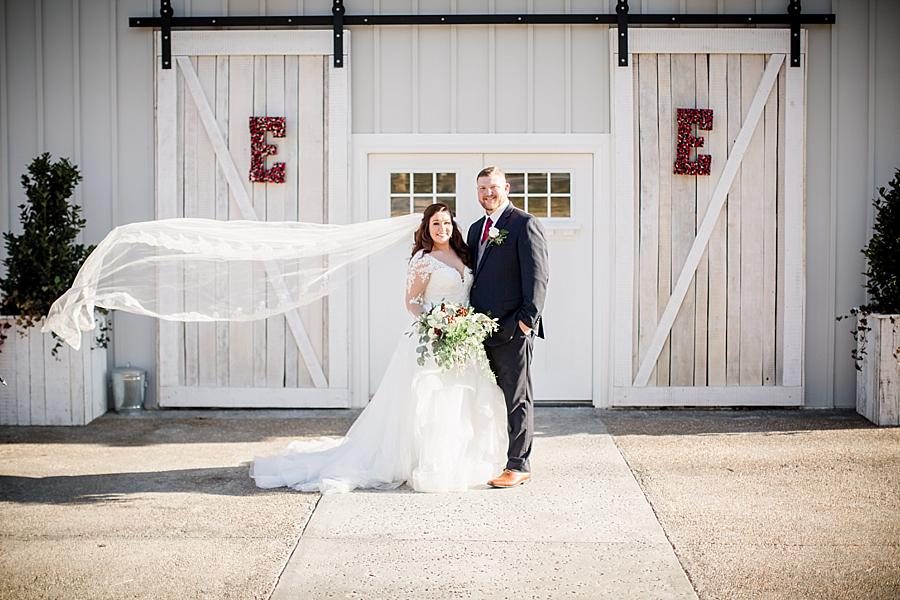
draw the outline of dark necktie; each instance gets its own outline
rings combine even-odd
[[[487,241],[489,234],[490,229],[494,223],[490,217],[487,217],[484,230],[481,239],[481,243],[483,244]]]

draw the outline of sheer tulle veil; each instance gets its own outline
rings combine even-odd
[[[409,241],[422,216],[413,215],[346,225],[281,222],[224,221],[201,219],[172,219],[133,223],[114,228],[97,246],[78,273],[71,288],[55,301],[41,330],[54,333],[76,349],[80,348],[81,332],[93,330],[95,306],[176,321],[251,321],[281,314],[324,296],[345,283],[355,262],[404,240]],[[243,287],[228,284],[233,277],[251,272],[254,285]],[[258,293],[264,285],[266,293]]]

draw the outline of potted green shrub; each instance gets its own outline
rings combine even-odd
[[[4,263],[6,274],[0,278],[0,360],[0,374],[8,385],[0,387],[0,424],[37,425],[69,425],[86,424],[106,411],[106,347],[108,327],[102,322],[99,337],[87,336],[80,351],[73,351],[53,335],[40,333],[40,322],[48,312],[54,300],[67,290],[85,259],[94,247],[77,242],[85,224],[80,207],[69,201],[82,177],[77,167],[64,158],[53,161],[49,153],[44,153],[31,162],[21,180],[27,199],[20,207],[21,234],[3,233],[7,253]]]
[[[857,369],[857,411],[877,425],[900,425],[900,170],[896,170],[887,188],[882,187],[874,201],[875,212],[872,237],[862,251],[866,258],[865,286],[868,302],[851,310],[849,315],[857,318],[856,328],[852,332],[856,343],[852,353]]]

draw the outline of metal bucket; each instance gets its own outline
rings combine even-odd
[[[143,409],[146,388],[148,384],[145,370],[134,368],[130,366],[114,368],[111,373],[111,384],[115,412],[131,412]]]

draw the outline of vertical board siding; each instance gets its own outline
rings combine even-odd
[[[900,425],[900,320],[897,316],[893,318],[881,316],[876,319],[876,327],[880,329],[880,346],[872,350],[873,357],[876,351],[879,359],[877,378],[878,382],[878,394],[875,399],[878,403],[877,422],[882,425]]]
[[[199,167],[199,139],[206,136],[199,119],[199,115],[195,103],[188,99],[183,108],[184,150],[182,158],[184,174],[183,193],[183,213],[185,217],[194,217],[200,215],[199,196],[200,190]],[[183,330],[185,365],[184,384],[193,386],[199,383],[199,330],[197,322],[176,325]],[[186,311],[197,310],[197,292],[186,287],[184,294],[184,307]],[[185,282],[195,281],[198,273],[196,268],[185,266],[184,277]],[[197,58],[191,58],[195,71],[198,66]]]
[[[231,56],[229,60],[229,123],[228,146],[231,157],[247,157],[251,154],[247,116],[253,114],[254,76],[254,56]],[[229,386],[251,387],[254,381],[254,324],[249,322],[229,322],[228,366]],[[238,297],[242,291],[252,285],[252,271],[250,265],[233,264],[229,266],[229,292],[232,298]],[[241,182],[250,195],[249,170],[249,161],[237,159],[236,164]],[[229,189],[229,220],[236,220],[244,218],[234,196],[234,192]]]
[[[288,169],[285,184],[249,183],[249,159],[235,161],[257,219],[325,222],[325,80],[325,60],[320,56],[203,56],[190,58],[207,101],[214,110],[232,157],[249,157],[249,123],[243,115],[286,116],[286,137],[269,141],[278,147],[278,154],[267,161],[297,165]],[[183,340],[183,347],[173,356],[184,364],[178,375],[179,385],[209,387],[236,386],[265,388],[306,387],[314,382],[281,315],[252,323],[196,323],[174,324]],[[180,133],[179,170],[184,172],[179,203],[184,216],[226,219],[246,219],[215,160],[213,148],[192,98],[180,99]],[[326,301],[319,301],[300,310],[319,364],[327,364]],[[231,266],[230,289],[249,284],[257,296],[253,302],[261,302],[276,291],[263,285],[263,266]],[[198,297],[185,293],[183,300],[188,310],[196,305]],[[227,298],[228,288],[218,292]],[[183,277],[197,276],[186,272]]]
[[[657,55],[652,54],[637,55],[639,84],[638,107],[640,158],[639,236],[638,278],[639,282],[638,306],[638,356],[644,356],[657,323],[659,314],[658,301],[659,255],[659,224],[660,220],[659,201],[659,130],[657,88]],[[649,379],[651,385],[656,383],[654,372]]]
[[[215,107],[217,126],[228,144],[230,128],[229,121],[230,102],[229,98],[230,62],[228,56],[216,56],[216,86]],[[230,330],[228,322],[217,322],[215,326],[216,330],[216,385],[226,387],[229,383],[229,371],[228,367],[230,340]],[[229,195],[228,186],[223,169],[216,161],[215,170],[215,218],[219,220],[229,220]],[[228,287],[225,278],[220,275],[229,268],[222,264],[217,279],[218,283],[216,293],[217,297],[222,298],[227,297]]]
[[[490,131],[490,117],[489,94],[485,83],[490,81],[490,63],[486,59],[490,41],[489,28],[481,26],[461,26],[456,28],[457,34],[457,50],[456,71],[457,87],[453,92],[456,97],[456,132],[461,133],[478,133]],[[357,76],[354,70],[354,85],[357,86]],[[354,86],[354,95],[358,93],[358,88]],[[354,119],[354,131],[357,130],[357,125]],[[353,114],[355,120],[358,115]]]
[[[564,132],[568,130],[566,122],[570,97],[566,69],[560,66],[570,64],[569,57],[566,53],[567,28],[562,26],[541,26],[532,28],[533,50],[531,54],[532,62],[531,70],[533,82],[532,90],[533,98],[533,115],[530,130],[537,133],[551,133]]]
[[[719,216],[708,246],[709,268],[709,291],[707,341],[707,383],[711,386],[724,386],[726,382],[726,331],[728,278],[727,261],[727,201],[726,207]],[[727,56],[720,54],[709,55],[709,106],[714,112],[713,131],[703,132],[707,141],[708,153],[714,157],[711,164],[710,182],[718,181],[723,171],[728,151]]]
[[[30,414],[31,418],[30,424],[37,425],[47,425],[45,369],[45,360],[44,339],[41,335],[30,335],[26,338],[29,345],[28,355],[29,359],[29,367],[27,371],[31,396]]]
[[[671,56],[667,54],[658,54],[658,123],[667,124],[659,128],[659,223],[658,227],[659,243],[658,272],[659,278],[657,288],[657,323],[661,317],[672,291],[672,186],[674,155],[674,144],[673,129],[668,124],[672,123],[674,118],[671,89]],[[667,386],[670,381],[670,342],[668,336],[661,350],[656,366],[658,385]]]
[[[711,198],[760,81],[765,58],[761,55],[687,54],[635,54],[637,118],[639,151],[636,207],[637,220],[635,332],[637,363],[642,362],[669,298],[673,280],[680,273]],[[782,84],[772,89],[723,209],[719,213],[688,290],[648,381],[649,386],[675,386],[778,385],[776,370],[779,304],[782,226],[778,196],[783,194],[784,125],[779,125],[779,107],[783,105],[784,66],[780,72]],[[713,156],[710,176],[672,175],[677,127],[676,108],[713,108],[713,130],[696,132],[705,142],[697,152]]]
[[[376,133],[410,133],[414,131],[413,114],[413,101],[412,56],[415,51],[413,47],[412,27],[391,27],[389,32],[379,31],[380,51],[378,58],[380,76],[377,100],[378,107],[378,123],[376,127]],[[356,89],[354,93],[367,93]]]
[[[523,27],[496,27],[494,47],[496,69],[495,78],[496,84],[495,95],[495,132],[512,133],[529,131],[528,115],[529,77],[529,64],[521,58],[528,55],[528,30]]]
[[[299,58],[299,157],[300,184],[297,210],[300,222],[326,223],[326,146],[325,89],[325,73],[327,66],[327,58],[303,56]],[[307,327],[307,334],[324,371],[328,373],[327,332],[325,326],[328,316],[328,299],[320,299],[303,307],[298,311]],[[313,379],[302,356],[298,356],[296,370],[297,386],[302,387],[312,385]]]
[[[739,168],[729,192],[726,205],[727,217],[727,289],[726,312],[726,385],[740,385],[741,347],[741,282],[740,278],[741,250],[741,202],[742,198],[741,173]],[[727,122],[728,154],[730,155],[742,123],[741,96],[741,57],[737,55],[727,55]]]
[[[299,106],[300,96],[299,77],[299,58],[295,56],[285,56],[285,96],[286,136],[283,142],[284,159],[287,164],[299,164],[299,149],[300,129]],[[299,356],[298,349],[291,336],[285,333],[283,341],[284,345],[284,387],[297,387],[297,376]],[[285,193],[284,219],[291,221],[299,220],[298,211],[299,188],[302,177],[298,172],[293,182],[289,182]]]
[[[59,426],[82,425],[89,423],[106,412],[106,350],[95,346],[92,334],[83,333],[81,350],[75,351],[66,345],[61,345],[53,355],[57,340],[40,332],[40,323],[22,332],[16,327],[14,317],[0,317],[0,324],[11,324],[11,328],[5,330],[9,337],[4,341],[0,355],[0,370],[7,384],[0,387],[0,425],[48,425]]]
[[[264,324],[265,330],[264,352],[257,352],[265,358],[265,386],[271,388],[283,386],[285,377],[285,320],[283,315],[267,318]],[[270,116],[287,116],[286,107],[286,60],[284,56],[270,56],[265,58],[266,64],[266,96],[265,115]],[[271,221],[285,221],[287,192],[289,188],[296,186],[297,176],[296,170],[292,177],[286,176],[286,183],[282,185],[254,184],[264,188],[265,196],[265,211],[259,218]],[[290,153],[290,139],[286,137],[277,140],[279,151],[273,161],[296,164],[288,161],[296,153]],[[267,303],[275,303],[275,290],[261,284],[258,291],[263,295],[268,297]],[[285,157],[285,150],[289,155]]]
[[[776,279],[775,300],[775,385],[783,385],[783,360],[784,342],[783,337],[785,321],[784,308],[784,286],[776,283],[784,280],[785,272],[784,256],[785,242],[784,220],[785,198],[785,174],[784,170],[785,156],[785,124],[786,80],[785,69],[781,70],[777,84],[777,150],[776,163],[777,167],[776,180],[776,205],[775,210],[776,220],[775,227],[776,231],[775,250],[776,257],[775,272]]]
[[[760,259],[763,255],[763,224],[761,188],[760,184],[763,180],[764,140],[764,129],[761,122],[754,132],[741,165],[742,188],[747,192],[742,196],[741,219],[741,303],[740,307],[741,339],[740,385],[760,385],[762,381],[763,307],[763,265]],[[741,89],[742,121],[746,116],[752,99],[763,73],[765,57],[761,55],[741,55]]]
[[[493,132],[516,133],[592,133],[609,131],[607,26],[477,26],[354,28],[354,37],[353,102],[353,130],[357,133],[474,133]],[[497,6],[497,12],[520,12],[527,9],[524,2]],[[553,8],[540,3],[533,10],[546,12]],[[427,13],[438,10],[429,4]]]
[[[20,178],[30,160],[40,151],[44,151],[44,142],[38,138],[37,67],[38,53],[35,45],[34,34],[36,14],[36,4],[29,2],[6,2],[6,44],[4,55],[7,76],[9,83],[6,88],[8,105],[6,109],[8,114],[7,150],[9,178],[1,183],[7,187],[9,205],[3,208],[8,212],[11,230],[17,233],[21,232],[17,208],[25,199],[24,191],[20,185]]]
[[[674,282],[682,269],[696,233],[696,178],[688,176],[674,176],[672,182],[672,219],[671,223],[672,237],[672,278]],[[695,315],[694,283],[692,283],[680,307],[670,334],[671,346],[671,386],[690,386],[694,384],[693,361],[694,357]],[[671,58],[671,70],[673,117],[677,108],[693,108],[696,104],[696,60],[693,54],[674,54]],[[672,139],[677,140],[677,117],[667,126],[673,130]]]
[[[80,2],[80,19],[78,35],[78,61],[79,65],[77,87],[80,100],[80,112],[76,129],[79,133],[79,165],[84,178],[79,187],[87,223],[84,232],[84,239],[92,242],[100,239],[113,227],[114,221],[110,207],[111,195],[110,191],[111,175],[114,171],[111,117],[114,113],[113,84],[110,74],[114,66],[114,60],[109,51],[115,35],[107,28],[94,25],[104,23],[111,12],[107,2]]]
[[[580,25],[571,27],[572,34],[571,53],[569,60],[572,64],[573,76],[570,83],[569,101],[572,105],[572,132],[583,133],[599,133],[612,132],[613,128],[610,119],[609,91],[611,82],[609,46],[606,42],[608,27]],[[585,102],[584,98],[590,98],[591,102]]]
[[[762,276],[762,317],[761,321],[762,333],[762,385],[775,385],[776,321],[776,272],[778,260],[776,253],[776,222],[778,151],[778,89],[777,82],[766,104],[763,118],[759,126],[763,134],[764,154],[762,188],[762,227],[763,231]]]
[[[631,122],[632,148],[635,150],[632,155],[632,169],[633,189],[637,192],[634,197],[634,204],[631,208],[632,212],[631,221],[633,229],[632,233],[633,249],[635,254],[634,269],[639,272],[640,228],[639,212],[641,167],[640,162],[639,127],[640,75],[639,77],[640,60],[634,60],[632,68],[632,118]],[[634,311],[631,330],[632,336],[631,345],[633,370],[637,370],[639,363],[639,311]],[[632,278],[632,289],[631,293],[632,301],[639,299],[640,274]]]
[[[19,424],[17,389],[17,375],[16,371],[17,349],[16,339],[10,340],[10,334],[17,336],[12,330],[7,329],[4,333],[8,336],[0,353],[0,373],[2,373],[7,385],[0,385],[0,425],[15,425]]]
[[[266,385],[267,346],[266,342],[267,324],[265,320],[257,320],[251,323],[252,331],[252,384],[256,387],[262,387]],[[266,116],[268,71],[266,56],[254,56],[252,116]],[[250,270],[250,285],[252,292],[252,306],[264,301],[267,293],[265,285],[265,267],[255,263]],[[267,219],[266,204],[266,193],[268,185],[263,183],[249,183],[253,209],[257,219],[263,221]],[[236,157],[250,157],[249,147],[247,152],[231,154]],[[244,158],[247,171],[245,181],[249,181],[249,161]],[[249,134],[249,121],[243,125]],[[267,159],[267,165],[275,160]]]
[[[450,86],[452,81],[451,68],[451,56],[448,50],[451,44],[451,27],[440,27],[432,28],[424,27],[417,30],[418,49],[415,76],[418,80],[418,122],[413,124],[414,130],[423,133],[449,133],[451,129],[451,107],[454,88]],[[353,43],[356,47],[356,38]]]
[[[196,173],[196,216],[200,218],[216,219],[216,162],[212,145],[208,137],[198,124],[197,129],[195,154],[197,166]],[[197,342],[196,346],[197,360],[197,384],[203,386],[215,386],[217,382],[217,366],[216,323],[197,323]],[[216,57],[205,56],[197,58],[197,71],[203,92],[214,111],[217,104],[216,67]],[[199,118],[192,102],[190,118]]]
[[[709,275],[709,246],[707,245],[695,272],[694,339],[694,386],[707,386],[708,319],[710,286]],[[709,88],[709,55],[696,55],[696,106],[703,108],[710,107]],[[699,225],[707,210],[715,181],[709,176],[696,178],[696,197],[695,224]],[[704,146],[696,151],[699,153],[709,154],[708,131],[698,131],[697,136],[704,138]]]
[[[7,37],[6,4],[5,0],[0,2],[0,47],[3,55],[0,59],[0,230],[9,232],[11,220],[9,196],[9,158],[8,154],[9,140],[8,134],[9,112],[9,96],[8,91],[9,79],[6,61],[7,47]],[[0,274],[6,274],[3,264],[7,256],[5,244],[0,244]]]
[[[73,112],[73,101],[77,90],[74,79],[73,58],[73,32],[77,22],[73,13],[73,2],[69,0],[43,0],[39,3],[42,22],[38,26],[42,32],[53,32],[53,36],[41,34],[38,38],[42,46],[40,53],[42,66],[39,73],[43,79],[38,81],[44,90],[43,98],[37,99],[43,110],[42,121],[44,147],[55,156],[67,157],[71,160],[76,161],[75,134],[75,126],[81,122]],[[68,52],[60,52],[60,48],[66,48]]]
[[[73,31],[73,22],[55,18],[56,1],[25,2],[3,1],[0,112],[0,183],[4,230],[20,231],[17,205],[25,198],[19,180],[27,163],[53,140],[68,137],[79,154],[85,180],[79,189],[87,220],[84,241],[95,242],[114,225],[154,218],[153,36],[147,31],[128,29],[127,16],[155,15],[159,4],[145,0],[79,1],[77,5],[78,31]],[[856,373],[849,358],[851,323],[834,324],[833,316],[863,301],[861,246],[865,244],[867,214],[860,208],[872,197],[870,161],[876,160],[874,183],[885,183],[884,168],[897,162],[894,107],[899,101],[895,82],[881,74],[896,72],[896,36],[880,35],[897,24],[897,9],[889,2],[805,1],[804,12],[837,11],[837,26],[809,28],[809,150],[803,149],[810,174],[810,208],[803,217],[807,224],[806,365],[802,373],[810,406],[852,406]],[[455,28],[455,77],[450,119],[436,114],[436,122],[455,122],[458,133],[495,132],[491,116],[502,103],[492,72],[491,32],[504,27],[469,26]],[[571,26],[566,57],[572,76],[565,85],[573,133],[611,132],[609,87],[612,75],[605,26]],[[380,133],[398,129],[388,111],[412,115],[402,103],[387,109],[381,91],[390,88],[389,76],[398,63],[382,52],[404,28],[354,27],[353,130],[357,133]],[[740,377],[740,281],[733,263],[740,260],[741,177],[737,177],[722,216],[726,249],[725,382],[737,385]],[[189,0],[176,3],[177,14],[330,14],[331,0]],[[155,381],[156,324],[150,319],[119,314],[113,332],[116,363],[141,365]],[[632,5],[633,12],[784,12],[785,1],[644,0]],[[209,324],[213,337],[198,332],[198,344],[213,342],[216,360],[214,373],[199,362],[198,378],[227,385],[228,325]],[[715,323],[715,246],[718,232],[710,239],[710,321],[708,325],[707,377],[713,385]],[[667,263],[665,145],[660,131],[660,269]],[[355,12],[407,12],[415,8],[410,1],[360,0],[351,7]],[[216,218],[227,218],[227,190],[218,166],[213,168]],[[541,79],[534,68],[533,127],[558,121],[541,110]],[[615,1],[571,0],[565,7],[574,12],[612,11]],[[58,138],[53,125],[55,102],[80,90],[80,100],[66,106],[65,122]],[[776,284],[776,383],[781,382],[781,286]],[[450,5],[460,12],[492,12],[496,3],[486,0],[458,0]],[[547,10],[541,1],[498,5],[497,11]],[[228,62],[218,59],[213,86],[228,90]],[[227,94],[217,94],[216,116],[228,136]],[[781,196],[776,190],[776,257],[782,257]],[[740,88],[740,68],[734,73],[728,56],[726,102],[730,107],[734,83]],[[423,85],[419,82],[421,128],[430,126]],[[71,65],[70,81],[50,76],[56,65]],[[406,87],[395,91],[399,99],[411,98],[412,74],[405,70]],[[428,27],[418,33],[419,46],[440,48],[429,39]],[[667,342],[656,368],[660,382],[665,378]],[[532,40],[536,58],[543,43],[541,29],[536,27]],[[658,304],[661,310],[669,292],[661,275]],[[870,105],[876,109],[872,124],[861,107]],[[710,65],[710,103],[714,101],[712,61]],[[428,1],[418,0],[417,9],[431,11]],[[782,281],[781,262],[776,263],[776,282]],[[867,65],[877,59],[874,80]],[[398,130],[413,132],[411,121]],[[778,133],[784,120],[779,110]]]

